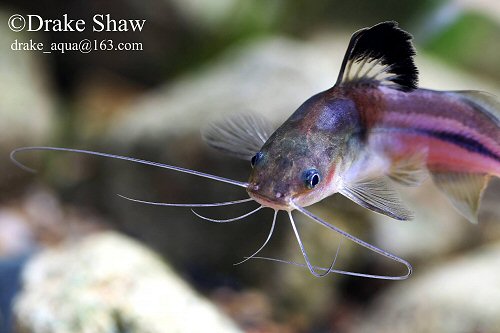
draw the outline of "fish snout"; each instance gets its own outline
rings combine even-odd
[[[248,187],[248,192],[250,196],[256,201],[264,206],[272,208],[281,210],[289,208],[288,199],[287,201],[286,196],[282,190],[273,188],[264,188],[261,184],[257,183],[250,183]]]

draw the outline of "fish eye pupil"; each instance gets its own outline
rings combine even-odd
[[[251,166],[253,167],[260,161],[263,156],[263,153],[261,152],[257,152],[251,159]]]
[[[312,187],[315,187],[319,182],[319,175],[315,174],[314,174],[311,179],[311,183]]]
[[[312,189],[316,187],[319,183],[321,179],[319,173],[316,169],[309,169],[304,172],[304,178],[305,184],[307,188]]]

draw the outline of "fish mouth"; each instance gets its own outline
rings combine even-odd
[[[274,196],[276,197],[270,197],[265,195],[261,193],[256,192],[249,189],[248,192],[249,196],[262,205],[276,210],[284,210],[288,211],[294,208],[292,206],[290,203],[286,198],[282,197],[281,198]]]

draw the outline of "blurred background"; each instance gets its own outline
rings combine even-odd
[[[116,194],[152,201],[173,202],[215,202],[245,198],[244,190],[209,180],[127,162],[63,153],[24,153],[18,158],[39,171],[33,175],[14,166],[7,156],[13,148],[29,145],[45,145],[96,150],[166,163],[245,181],[250,171],[249,162],[231,159],[205,146],[199,132],[209,122],[240,112],[256,112],[278,126],[308,97],[333,85],[352,32],[385,20],[395,20],[415,37],[421,86],[441,90],[476,89],[500,95],[500,2],[493,0],[470,1],[322,0],[246,0],[48,1],[1,0],[0,11],[0,332],[459,332],[500,332],[500,216],[497,182],[485,194],[478,225],[472,225],[458,215],[429,181],[417,189],[401,189],[402,194],[417,216],[412,222],[399,222],[365,210],[337,194],[311,209],[334,225],[412,262],[415,274],[405,281],[381,281],[335,275],[320,279],[312,277],[306,269],[258,260],[233,266],[260,246],[269,232],[273,213],[263,210],[239,222],[217,224],[199,220],[188,209],[151,206],[126,201]],[[77,42],[82,39],[143,43],[142,51],[50,52],[12,51],[12,42]],[[37,14],[44,18],[61,19],[63,14],[88,22],[85,32],[12,32],[6,24],[11,14]],[[380,274],[404,274],[404,269],[344,240],[336,268]],[[328,267],[340,240],[320,226],[296,216],[302,238],[315,263]],[[302,262],[300,251],[285,216],[279,214],[276,230],[263,255]],[[115,19],[146,19],[142,32],[93,33],[89,27],[94,14],[109,14]],[[257,205],[251,203],[197,211],[214,218],[231,218],[252,210]]]

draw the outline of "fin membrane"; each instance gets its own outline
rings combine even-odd
[[[412,36],[405,31],[399,28],[397,22],[391,21],[380,23],[369,28],[362,29],[354,33],[351,38],[347,51],[345,55],[336,85],[382,85],[403,91],[410,91],[416,89],[418,84],[418,71],[414,63],[413,57],[416,53],[411,41]]]
[[[446,196],[459,213],[472,223],[478,223],[478,212],[482,195],[487,186],[491,176],[485,174],[463,173],[439,172],[432,172],[432,177],[435,184]]]
[[[420,153],[422,154],[417,154],[407,159],[402,159],[398,161],[393,162],[388,174],[387,175],[390,179],[402,185],[408,186],[412,186],[412,187],[421,185],[428,175],[426,167],[426,153]]]
[[[220,122],[211,124],[202,131],[202,136],[205,142],[211,147],[238,158],[249,160],[258,152],[273,132],[273,127],[264,119],[254,114],[236,114]]]
[[[395,190],[391,187],[387,178],[383,177],[377,177],[379,178],[367,179],[345,184],[341,190],[340,193],[362,206],[373,211],[380,213],[399,220],[409,220],[413,218],[413,214],[404,204]]]

